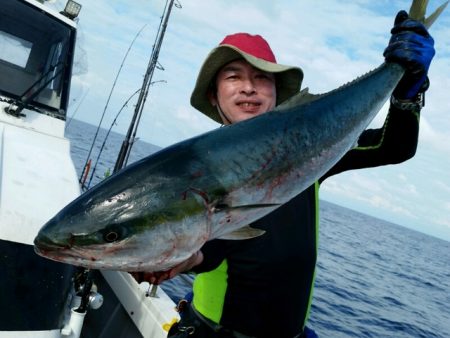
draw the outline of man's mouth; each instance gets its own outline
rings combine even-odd
[[[236,104],[243,110],[246,111],[255,112],[253,111],[258,110],[261,105],[260,103],[256,102],[240,102]]]

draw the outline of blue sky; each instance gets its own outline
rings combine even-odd
[[[264,36],[270,43],[280,63],[301,66],[305,75],[302,87],[309,87],[312,93],[321,93],[331,90],[374,68],[383,62],[382,52],[387,44],[395,14],[401,9],[409,9],[410,1],[390,0],[297,1],[245,0],[237,2],[224,1],[179,0],[183,8],[173,8],[159,60],[164,69],[155,71],[153,81],[165,81],[155,83],[151,88],[138,134],[141,139],[160,146],[166,146],[212,129],[218,125],[204,117],[189,105],[189,98],[199,69],[208,52],[228,34],[243,31]],[[394,166],[348,172],[329,179],[322,185],[320,198],[439,237],[450,240],[450,105],[449,99],[450,75],[450,9],[447,10],[431,29],[436,45],[437,53],[430,70],[431,87],[426,97],[426,105],[422,113],[419,147],[416,156],[408,162]],[[79,24],[76,74],[73,79],[69,116],[98,125],[115,77],[125,54],[137,32],[144,27],[128,55],[121,72],[102,126],[107,128],[123,104],[141,85],[164,6],[165,0],[113,0],[77,0],[83,5],[79,20]],[[113,131],[125,133],[133,111],[135,100],[123,111]],[[387,109],[386,105],[372,124],[374,128],[382,125]],[[429,0],[430,14],[442,1]],[[63,7],[62,0],[52,4],[59,9]]]

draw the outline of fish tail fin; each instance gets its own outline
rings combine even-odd
[[[429,16],[425,17],[427,5],[428,5],[428,0],[413,0],[409,12],[409,16],[413,19],[417,20],[421,22],[428,28],[431,26],[444,10],[448,4],[448,0],[440,6]]]
[[[428,28],[430,27],[439,16],[444,10],[448,4],[450,2],[448,1],[447,1],[440,6],[427,18],[425,18],[425,20],[424,25]]]

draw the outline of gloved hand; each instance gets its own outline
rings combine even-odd
[[[391,31],[392,35],[388,46],[384,52],[386,62],[394,62],[402,65],[405,69],[405,74],[393,92],[394,97],[401,100],[410,99],[414,98],[419,92],[427,91],[429,83],[427,77],[427,73],[432,59],[435,54],[434,41],[423,24],[415,20],[409,18],[408,14],[404,11],[400,11],[396,16],[394,26]]]

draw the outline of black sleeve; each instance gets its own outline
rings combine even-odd
[[[203,256],[203,262],[200,264],[194,267],[191,271],[196,273],[200,273],[210,271],[214,269],[220,265],[225,258],[226,248],[226,241],[218,239],[214,239],[205,243],[201,249]]]
[[[390,164],[396,164],[407,160],[413,157],[416,151],[418,140],[419,123],[420,113],[406,110],[401,110],[391,105],[386,119],[382,128],[365,130],[359,137],[357,146],[346,153],[343,158],[322,177],[319,182],[323,181],[328,177],[348,170],[373,167]]]

